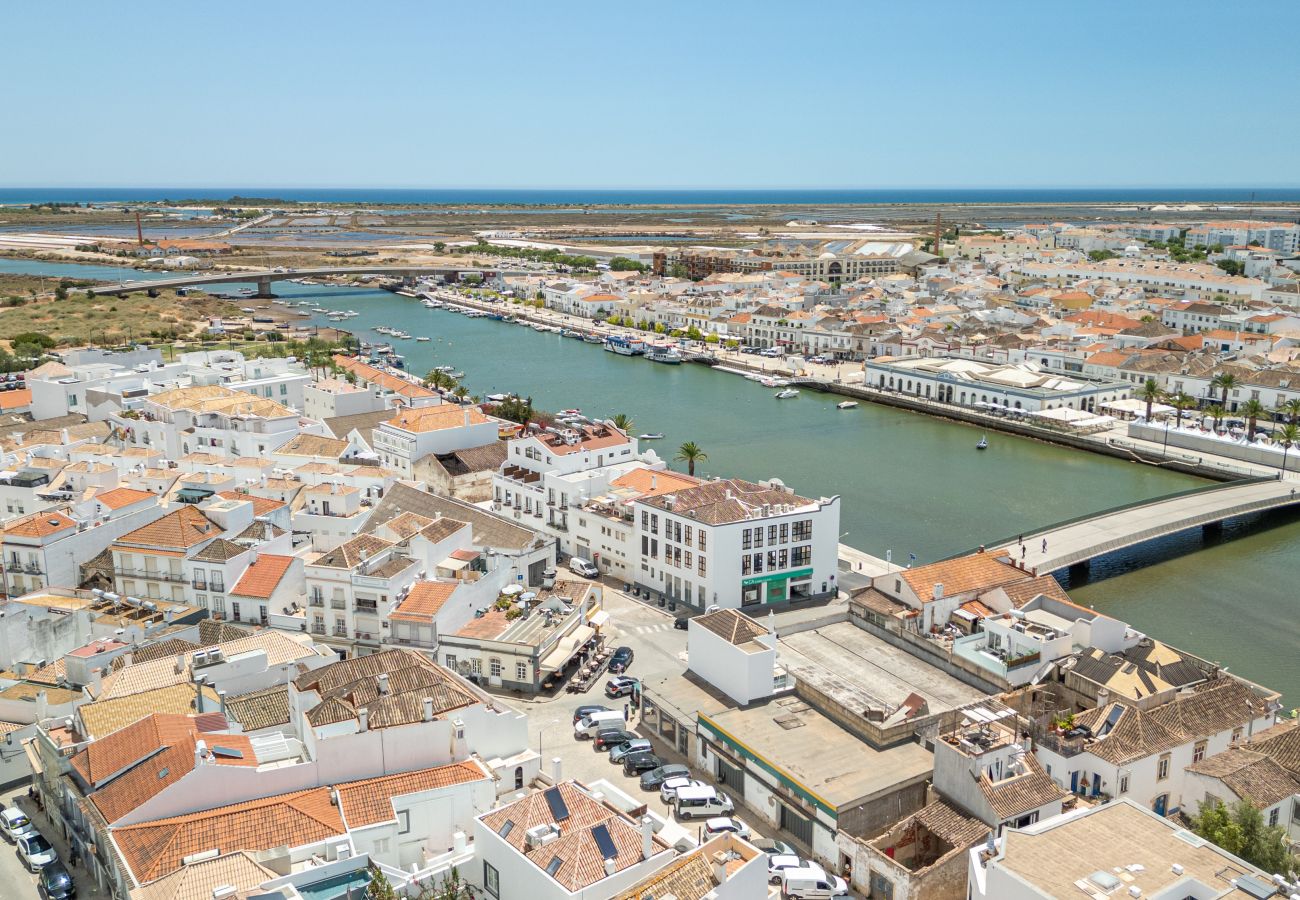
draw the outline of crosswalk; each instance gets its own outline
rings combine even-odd
[[[655,624],[632,626],[626,628],[626,630],[636,634],[644,635],[673,630],[673,624],[668,622]]]

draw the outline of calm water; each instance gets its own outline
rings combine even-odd
[[[466,372],[465,383],[475,395],[517,390],[548,410],[579,406],[588,415],[631,414],[636,432],[665,432],[665,440],[642,444],[669,458],[683,441],[697,441],[710,456],[699,472],[756,479],[777,476],[805,496],[841,494],[843,541],[881,557],[891,548],[896,562],[914,553],[922,563],[1012,534],[1089,512],[1198,485],[1196,478],[999,434],[989,434],[990,451],[976,453],[976,429],[870,404],[846,412],[834,409],[835,397],[806,391],[793,400],[776,401],[772,391],[740,378],[693,365],[664,366],[607,353],[599,347],[518,326],[423,308],[418,302],[374,289],[312,287],[281,282],[275,288],[283,297],[312,298],[316,305],[360,313],[344,325],[364,340],[386,341],[371,330],[381,323],[434,339],[430,343],[395,342],[413,373],[448,364]],[[1073,597],[1169,641],[1300,699],[1300,671],[1294,652],[1300,638],[1294,582],[1300,570],[1300,520],[1293,516],[1229,527],[1215,546],[1183,556],[1184,542],[1200,545],[1200,532],[1167,541],[1142,556],[1107,558],[1094,566],[1094,583],[1070,588]],[[121,279],[123,269],[0,259],[0,269],[81,278]],[[1153,556],[1164,561],[1141,568]]]

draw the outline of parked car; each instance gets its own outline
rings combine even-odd
[[[671,805],[676,798],[678,789],[704,786],[703,782],[683,776],[666,779],[660,786],[661,797],[664,802]]]
[[[626,729],[627,722],[621,710],[595,712],[582,719],[574,725],[574,735],[576,739],[583,740],[593,739],[599,732],[614,729]]]
[[[16,807],[9,807],[0,812],[0,830],[9,842],[14,842],[23,837],[36,833],[36,830],[26,813]]]
[[[650,790],[655,789],[661,786],[663,782],[671,778],[681,777],[690,774],[687,765],[677,764],[667,764],[642,774],[640,780],[641,789]]]
[[[58,860],[57,853],[49,841],[42,834],[34,833],[18,839],[17,844],[19,857],[30,871],[36,872]]]
[[[609,761],[617,763],[631,754],[649,752],[654,749],[649,739],[637,738],[614,747],[609,753]]]
[[[797,855],[796,849],[791,845],[783,841],[774,839],[757,838],[750,842],[758,849],[769,855]]]
[[[622,760],[625,775],[632,775],[651,770],[657,768],[663,764],[663,760],[651,752],[641,752],[627,755]]]
[[[810,867],[814,864],[800,858],[794,854],[777,854],[768,856],[768,878],[769,884],[777,884],[781,883],[784,872],[788,870]]]
[[[683,616],[679,616],[674,619],[674,628],[680,630],[688,630],[689,624],[689,617]]]
[[[42,900],[71,900],[75,895],[75,884],[70,874],[62,863],[56,861],[42,869],[38,883],[38,892]]]
[[[609,666],[609,672],[616,674],[620,674],[626,671],[630,666],[634,657],[634,652],[630,647],[624,646],[620,646],[613,653]]]
[[[593,741],[594,749],[599,751],[608,752],[617,746],[627,741],[635,740],[639,737],[636,733],[625,729],[608,729],[598,732]]]
[[[574,711],[573,718],[573,724],[576,724],[593,713],[610,711],[609,707],[601,705],[584,705],[579,707]]]
[[[743,838],[749,838],[751,829],[739,818],[725,817],[717,817],[706,820],[704,830],[706,837],[711,837],[726,833],[731,833]]]
[[[827,873],[819,866],[811,866],[783,870],[781,878],[781,887],[782,895],[793,900],[832,900],[832,898],[849,897],[848,887],[844,879]]]
[[[569,563],[570,571],[580,576],[588,578],[597,578],[599,575],[599,569],[590,561],[577,557],[573,557]]]
[[[615,676],[606,683],[605,690],[606,697],[617,698],[633,695],[638,680],[629,677],[621,676]]]

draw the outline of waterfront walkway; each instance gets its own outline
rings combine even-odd
[[[1023,544],[1016,538],[989,547],[1004,548],[1011,558],[1037,574],[1046,574],[1086,563],[1096,557],[1195,527],[1216,525],[1233,517],[1288,507],[1300,507],[1300,478],[1247,480],[1186,492],[1066,522],[1023,535]]]

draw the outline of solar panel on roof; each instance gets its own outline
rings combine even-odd
[[[242,759],[244,756],[242,750],[220,746],[213,746],[212,751],[215,756],[227,758]]]
[[[596,842],[599,850],[603,858],[607,860],[617,858],[618,851],[607,828],[603,823],[592,828],[592,835]]]
[[[552,814],[554,821],[558,823],[567,819],[570,814],[559,787],[552,787],[545,792],[544,796]]]

